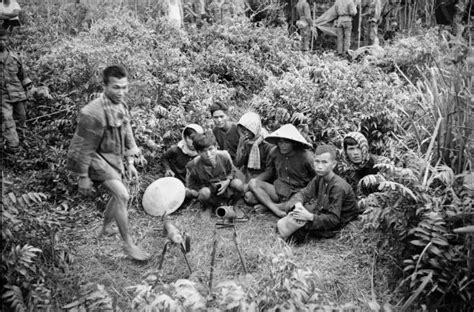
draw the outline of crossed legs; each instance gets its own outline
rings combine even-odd
[[[271,184],[267,182],[255,179],[250,180],[248,185],[250,190],[258,201],[267,208],[273,212],[276,216],[280,217],[284,217],[286,214],[285,203],[280,203],[280,197],[276,192],[275,187]],[[246,195],[247,198],[251,196]]]

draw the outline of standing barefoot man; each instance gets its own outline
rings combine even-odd
[[[126,173],[129,178],[138,178],[138,173],[134,165],[133,155],[138,154],[139,150],[135,142],[130,123],[130,116],[125,101],[125,97],[128,91],[128,80],[126,70],[120,66],[109,66],[103,71],[104,93],[81,109],[78,119],[78,124],[68,152],[68,168],[79,176],[78,187],[81,194],[88,195],[92,194],[92,181],[101,183],[111,194],[111,198],[106,207],[101,235],[108,235],[113,234],[111,227],[113,221],[115,220],[125,244],[124,250],[131,258],[142,261],[148,259],[149,255],[134,243],[132,237],[129,233],[127,208],[129,197],[128,191],[122,181],[124,170],[123,157],[127,159],[127,169]]]

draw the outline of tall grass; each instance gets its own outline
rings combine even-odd
[[[428,155],[433,163],[442,163],[451,167],[455,173],[459,174],[467,170],[472,170],[472,152],[474,147],[472,135],[474,121],[473,112],[474,105],[472,101],[471,74],[467,60],[467,45],[446,33],[441,36],[440,45],[446,48],[446,53],[440,58],[433,57],[430,65],[421,65],[417,66],[420,77],[416,82],[404,75],[411,87],[419,96],[413,107],[407,109],[406,107],[400,109],[406,116],[410,116],[411,126],[408,131],[414,135],[420,152],[427,152],[422,148],[435,135],[436,145],[432,155]],[[439,120],[440,124],[438,131],[434,131]]]

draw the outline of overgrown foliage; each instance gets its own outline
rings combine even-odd
[[[179,138],[182,127],[191,121],[210,128],[208,106],[216,100],[228,103],[235,118],[248,109],[260,112],[266,127],[271,130],[291,121],[312,143],[331,142],[340,147],[344,132],[359,130],[369,139],[372,152],[391,157],[393,165],[383,165],[380,175],[367,177],[361,184],[379,184],[379,191],[362,200],[366,210],[362,223],[367,233],[379,233],[378,238],[363,247],[370,251],[391,255],[398,278],[398,291],[406,296],[405,308],[413,304],[427,304],[429,308],[456,303],[461,310],[472,307],[472,269],[468,265],[468,238],[452,234],[452,228],[473,223],[472,191],[463,184],[462,174],[472,169],[470,131],[472,108],[470,90],[463,43],[431,30],[426,35],[401,40],[386,48],[386,55],[374,63],[349,63],[330,54],[302,54],[294,48],[297,44],[280,28],[265,28],[241,20],[230,26],[212,25],[200,30],[191,29],[188,33],[171,28],[155,14],[158,7],[139,12],[109,4],[100,11],[79,12],[60,4],[56,6],[28,6],[23,19],[27,26],[12,41],[12,45],[23,52],[36,85],[48,86],[51,96],[40,97],[29,109],[28,134],[20,157],[7,157],[4,162],[16,174],[31,175],[22,185],[23,192],[15,188],[2,195],[2,292],[3,304],[18,311],[41,309],[61,306],[72,309],[110,308],[109,293],[101,286],[85,284],[69,302],[59,302],[54,272],[66,271],[72,257],[56,237],[79,215],[72,208],[74,182],[65,168],[65,158],[78,110],[101,90],[100,74],[105,65],[119,62],[129,69],[132,83],[129,100],[136,138],[148,163],[141,170],[160,174],[159,159],[163,151]],[[245,283],[226,282],[215,289],[211,300],[205,300],[206,291],[186,280],[179,280],[171,284],[161,284],[156,275],[133,288],[133,308],[167,307],[204,309],[208,308],[244,310],[315,309],[331,305],[313,283],[314,273],[298,267],[291,259],[291,252],[287,250],[269,262],[273,272],[252,295],[245,291]]]

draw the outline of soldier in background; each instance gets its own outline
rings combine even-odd
[[[26,74],[24,68],[23,63],[18,54],[8,49],[8,33],[6,29],[0,28],[0,89],[1,97],[2,133],[7,145],[7,151],[16,152],[19,148],[19,144],[20,140],[18,135],[17,128],[26,131],[26,112],[25,108],[28,98],[28,93],[32,85],[31,81]]]
[[[313,24],[313,19],[312,21],[310,6],[306,0],[299,0],[296,5],[296,9],[298,20],[296,23],[297,26],[300,30],[300,34],[302,38],[301,45],[301,51],[308,51],[310,48],[312,32],[311,34],[311,28]]]
[[[338,55],[342,56],[346,55],[350,47],[351,42],[352,24],[352,18],[357,12],[356,6],[353,0],[336,0],[334,5],[336,13],[338,17],[336,22],[337,44],[337,51]]]
[[[400,8],[400,4],[401,0],[389,0],[383,8],[382,12],[382,18],[381,18],[384,36],[384,40],[390,40],[394,38],[397,30],[399,29],[398,24],[398,13]]]
[[[381,0],[362,0],[362,27],[364,39],[368,45],[378,45],[379,43],[377,32],[378,24],[380,19],[381,13]]]

